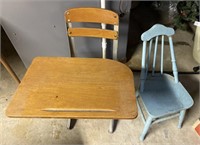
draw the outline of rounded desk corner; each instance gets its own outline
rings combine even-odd
[[[113,62],[111,63],[116,63],[120,66],[124,68],[126,69],[124,70],[126,70],[133,75],[133,74],[132,70],[128,67],[129,66],[125,64],[119,61],[118,61],[111,59],[104,59],[102,60],[107,60]]]
[[[33,58],[31,64],[35,63],[36,62],[41,61],[39,60],[43,57],[37,56]]]
[[[33,58],[32,62],[40,60],[40,59],[44,57],[38,56],[37,56]]]
[[[137,111],[134,115],[134,119],[138,117],[138,109]]]
[[[5,114],[8,118],[9,117],[11,116],[10,113],[10,112],[8,108],[5,110]]]

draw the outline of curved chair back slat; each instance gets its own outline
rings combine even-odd
[[[118,15],[114,12],[109,10],[98,8],[74,8],[67,10],[65,13],[65,18],[66,22],[83,22],[98,23],[102,23],[114,25],[118,25],[119,23],[119,19]]]
[[[166,27],[163,25],[159,24],[155,24],[155,25],[148,30],[149,31],[144,32],[141,36],[141,40],[144,41],[148,41],[154,37],[161,35],[171,36],[175,34],[173,33],[175,33],[173,28],[167,27]]]

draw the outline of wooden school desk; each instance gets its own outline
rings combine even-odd
[[[131,70],[125,65],[119,62],[113,60],[96,58],[77,58],[55,57],[36,57],[33,61],[26,73],[15,93],[6,111],[7,116],[12,117],[20,117],[27,118],[25,117],[38,118],[70,118],[105,119],[133,119],[137,117],[137,110],[133,76]]]

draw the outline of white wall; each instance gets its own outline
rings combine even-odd
[[[37,56],[69,56],[69,50],[68,41],[66,36],[66,32],[64,18],[64,12],[68,9],[74,7],[100,7],[100,0],[87,1],[85,0],[50,0],[13,0],[1,0],[1,10],[2,14],[1,17],[2,21],[2,25],[15,48],[27,68],[29,66],[33,58]],[[91,41],[87,39],[80,39],[79,43],[77,43],[78,53],[79,57],[101,57],[101,43],[95,43],[100,40]],[[125,57],[126,49],[126,42],[128,27],[128,23],[120,28],[123,35],[122,38],[120,35],[119,47],[119,58],[121,59]]]

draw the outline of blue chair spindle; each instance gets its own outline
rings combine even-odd
[[[163,66],[164,52],[164,35],[162,35],[162,39],[161,48],[161,69],[160,67],[161,71],[160,69],[162,75],[163,73]]]
[[[159,36],[157,36],[155,41],[154,54],[153,62],[152,71],[152,75],[154,75],[155,71],[156,60],[157,50],[158,40]]]

